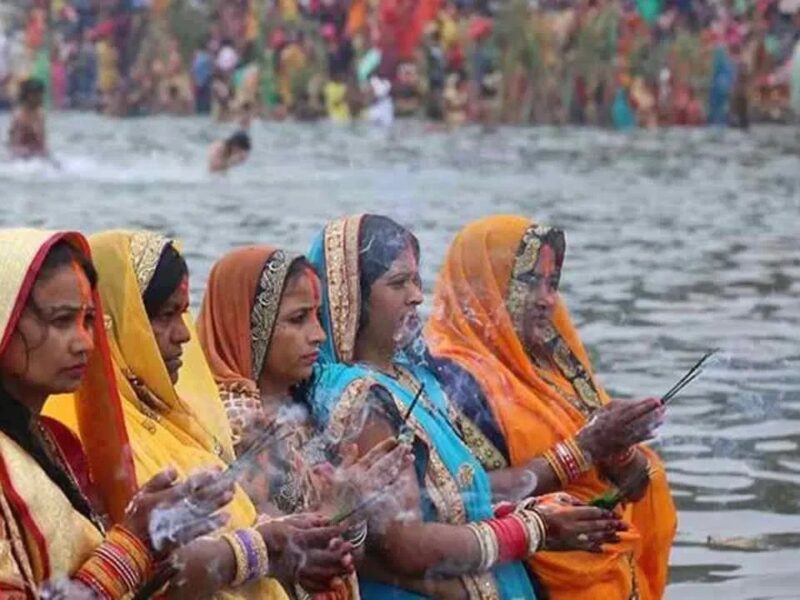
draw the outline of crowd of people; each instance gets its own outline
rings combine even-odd
[[[751,120],[787,121],[800,112],[800,4],[795,0],[516,0],[501,3],[483,0],[219,0],[206,4],[167,0],[62,0],[56,3],[35,2],[15,32],[0,33],[0,96],[11,103],[22,80],[32,76],[43,82],[51,108],[92,109],[119,116],[208,113],[222,121],[254,118],[349,121],[363,119],[387,126],[397,117],[422,117],[454,127],[467,122],[613,125],[619,128],[667,125],[734,124],[745,128]]]
[[[430,319],[421,322],[420,247],[412,232],[387,217],[369,214],[341,218],[326,224],[303,257],[266,244],[234,248],[213,264],[196,321],[189,312],[190,272],[177,242],[152,232],[115,230],[92,235],[25,229],[0,229],[0,544],[0,588],[4,598],[180,598],[453,599],[654,600],[663,597],[677,518],[662,462],[645,444],[665,418],[659,399],[613,400],[600,384],[558,290],[566,247],[563,231],[519,216],[488,217],[465,226],[452,241],[437,281]]]

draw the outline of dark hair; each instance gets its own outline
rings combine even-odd
[[[359,328],[364,327],[368,321],[367,306],[371,287],[382,275],[388,271],[394,261],[410,246],[414,252],[415,258],[419,261],[420,251],[419,242],[415,236],[408,230],[387,217],[379,215],[365,215],[362,220],[359,235],[359,278],[361,313],[359,319]]]
[[[69,265],[74,262],[80,266],[89,281],[91,288],[95,290],[98,280],[98,274],[91,260],[82,252],[65,240],[60,240],[54,244],[48,253],[40,268],[37,280],[43,280],[48,279],[52,272],[61,267]]]
[[[36,283],[48,280],[58,269],[77,263],[85,274],[92,290],[96,289],[98,278],[96,270],[90,260],[81,252],[67,241],[62,239],[52,246],[39,269],[37,274]],[[43,345],[47,338],[47,329],[45,328],[41,339],[33,344],[24,336],[20,336],[28,354]],[[31,292],[26,300],[28,309],[40,320],[44,319],[43,312],[33,297]]]
[[[288,286],[289,282],[310,270],[316,274],[316,269],[305,256],[297,256],[291,262],[285,276],[284,285],[284,289]]]
[[[556,259],[556,264],[559,270],[563,261],[566,249],[566,241],[564,231],[557,228],[549,228],[543,238],[542,243],[549,246],[553,249]]]
[[[250,151],[251,147],[251,140],[249,134],[244,131],[238,131],[230,136],[225,142],[226,149],[229,152],[236,148],[246,151]]]
[[[183,280],[188,274],[188,266],[185,260],[170,241],[163,249],[158,264],[151,280],[142,296],[146,312],[149,318],[153,318],[177,289]]]
[[[67,497],[74,509],[91,521],[93,513],[92,508],[77,486],[77,482],[73,482],[62,467],[51,459],[38,432],[34,430],[34,418],[29,409],[12,396],[0,382],[0,430],[9,437],[28,453]],[[41,266],[36,281],[45,280],[57,269],[76,261],[85,273],[93,289],[97,283],[97,273],[90,260],[81,252],[64,239],[53,245]],[[28,302],[32,301],[29,295]]]
[[[40,80],[33,78],[28,78],[20,84],[18,99],[20,103],[26,102],[33,94],[43,94],[45,90],[44,84]]]

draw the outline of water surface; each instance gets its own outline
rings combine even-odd
[[[800,597],[800,319],[800,129],[760,127],[748,134],[724,130],[640,132],[629,135],[586,129],[504,129],[489,135],[472,128],[453,135],[427,132],[421,123],[400,124],[392,135],[363,126],[348,130],[325,125],[255,124],[253,157],[246,165],[224,177],[205,173],[206,145],[231,131],[200,119],[155,118],[123,121],[73,114],[48,119],[51,144],[60,168],[40,162],[19,163],[0,158],[0,226],[24,225],[96,231],[116,227],[157,229],[181,238],[189,259],[197,301],[212,261],[229,248],[256,241],[304,252],[325,221],[344,214],[367,211],[385,213],[412,227],[422,242],[424,281],[429,291],[449,239],[467,221],[493,212],[521,213],[566,229],[569,240],[562,289],[604,384],[620,397],[659,395],[709,347],[722,347],[724,356],[673,404],[657,445],[665,457],[680,514],[668,599],[720,598],[733,600]],[[0,129],[7,130],[8,116],[1,116]]]

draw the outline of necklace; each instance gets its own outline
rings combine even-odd
[[[85,503],[89,510],[89,519],[102,534],[105,535],[106,529],[101,517],[97,514],[89,500],[78,483],[77,477],[73,471],[62,451],[42,422],[37,419],[36,425],[38,436],[41,440],[43,449],[52,463],[65,474],[69,485],[73,492],[77,494]]]

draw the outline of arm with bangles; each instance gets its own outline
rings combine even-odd
[[[204,537],[175,552],[175,561],[181,570],[171,582],[167,595],[171,599],[192,599],[226,588],[234,588],[255,579],[272,578],[288,585],[297,583],[310,592],[325,592],[331,588],[331,583],[335,578],[347,576],[354,571],[351,545],[342,539],[345,526],[327,526],[327,520],[319,515],[303,514],[280,519],[263,520],[252,527],[225,534],[219,538]],[[265,549],[257,565],[250,564],[249,556],[263,543]]]
[[[614,514],[594,508],[577,506],[572,499],[563,499],[534,510],[531,502],[506,506],[495,518],[465,525],[454,525],[423,521],[420,509],[422,494],[413,465],[408,465],[391,491],[391,498],[371,511],[368,544],[384,565],[391,565],[393,575],[403,578],[454,577],[487,571],[497,564],[525,559],[539,549],[576,549],[598,552],[601,544],[617,541],[616,531],[626,528]],[[362,454],[388,437],[396,435],[394,427],[384,416],[372,413],[366,421],[356,441]]]
[[[370,536],[367,542],[371,548],[376,550],[385,564],[390,564],[398,574],[409,576],[424,576],[433,570],[450,566],[449,574],[458,574],[477,569],[481,559],[479,545],[476,537],[468,527],[424,522],[420,511],[421,493],[414,465],[410,464],[404,468],[392,490],[390,502],[376,504],[370,515]],[[375,446],[396,435],[395,429],[388,419],[376,411],[371,411],[356,441],[360,455],[364,455]]]
[[[613,401],[595,412],[591,419],[574,437],[560,441],[540,456],[531,459],[526,465],[490,472],[494,500],[511,500],[530,495],[539,495],[561,490],[595,466],[601,475],[620,488],[626,488],[627,499],[635,501],[642,497],[647,488],[649,463],[646,456],[636,445],[650,438],[654,429],[660,425],[663,414],[659,401],[655,397],[637,401]]]

